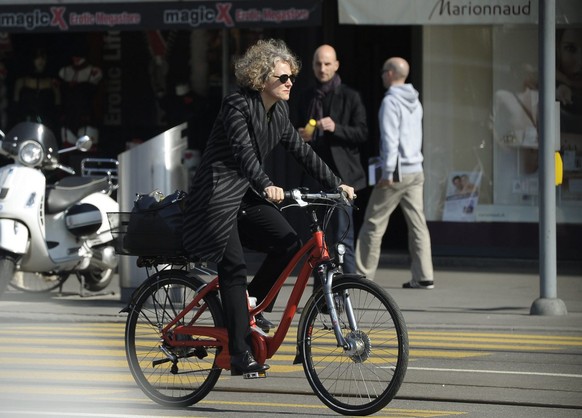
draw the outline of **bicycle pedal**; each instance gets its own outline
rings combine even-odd
[[[268,337],[268,334],[256,325],[252,325],[251,328],[252,331],[256,332],[262,336],[264,337]]]
[[[243,376],[244,379],[249,379],[266,378],[267,376],[266,372],[264,371],[260,371],[262,372],[254,372],[244,373]]]

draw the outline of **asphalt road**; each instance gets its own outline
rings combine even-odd
[[[537,297],[539,280],[535,273],[489,271],[437,270],[435,290],[404,290],[399,285],[409,277],[406,269],[385,266],[379,281],[400,305],[409,329],[410,345],[409,367],[404,383],[396,397],[386,408],[374,415],[380,417],[582,417],[582,276],[562,274],[558,279],[559,296],[568,308],[568,315],[552,317],[528,315],[531,304]],[[268,378],[249,381],[224,373],[213,391],[201,402],[189,408],[169,410],[148,399],[135,384],[126,364],[123,342],[125,314],[118,314],[123,304],[119,299],[117,282],[110,287],[116,292],[105,296],[79,297],[76,280],[70,278],[62,295],[29,295],[10,290],[0,302],[0,417],[251,417],[276,415],[295,416],[336,416],[313,395],[300,365],[291,365],[295,351],[292,330],[280,351],[269,363],[271,367]],[[276,321],[282,307],[277,306],[269,318]],[[286,289],[278,300],[283,301]]]

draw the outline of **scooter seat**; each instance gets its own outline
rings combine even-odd
[[[53,185],[47,186],[46,197],[46,213],[53,214],[63,211],[75,203],[87,196],[93,193],[108,190],[110,186],[109,181],[107,177],[89,177],[71,176],[64,178]]]

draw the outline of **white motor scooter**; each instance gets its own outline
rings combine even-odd
[[[31,273],[41,278],[57,278],[61,284],[72,272],[81,280],[81,289],[101,290],[108,285],[118,262],[107,217],[107,212],[119,212],[119,204],[109,195],[112,187],[111,179],[107,177],[76,177],[73,169],[59,164],[59,153],[75,150],[87,151],[91,146],[91,139],[87,136],[79,138],[75,147],[59,150],[55,135],[43,124],[22,121],[5,135],[0,130],[0,154],[14,161],[0,168],[0,297],[9,283],[19,275]],[[72,175],[63,178],[54,184],[47,184],[46,174],[59,169]]]

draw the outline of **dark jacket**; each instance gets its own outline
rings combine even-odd
[[[321,182],[324,187],[331,189],[336,188],[341,182],[311,148],[303,142],[296,130],[289,121],[289,110],[286,102],[278,102],[271,108],[269,122],[260,96],[256,91],[241,90],[223,98],[221,109],[215,122],[200,165],[193,179],[191,188],[186,199],[186,211],[183,238],[184,249],[195,260],[217,262],[221,260],[242,199],[250,185],[260,196],[265,188],[273,184],[263,169],[262,164],[267,154],[279,143],[305,168],[308,173]]]
[[[358,190],[366,188],[366,172],[362,166],[360,154],[360,146],[368,140],[368,130],[366,112],[359,93],[345,85],[341,84],[330,94],[326,95],[323,104],[323,117],[331,117],[336,125],[335,133],[325,132],[324,136],[312,144],[315,149],[343,181]],[[298,107],[296,111],[297,117],[295,121],[298,127],[305,126],[310,117],[310,103],[315,94],[315,87],[303,91],[297,103]]]

